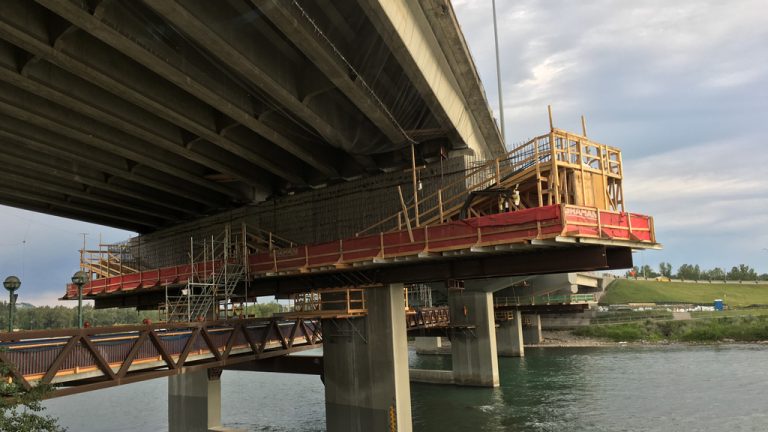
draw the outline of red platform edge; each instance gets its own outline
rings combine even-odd
[[[621,240],[636,243],[656,243],[652,217],[639,214],[611,212],[594,208],[568,205],[552,205],[542,207],[478,217],[412,229],[413,242],[407,230],[350,238],[331,242],[280,249],[251,255],[249,259],[249,274],[254,277],[290,272],[297,273],[346,267],[357,263],[378,261],[385,262],[387,258],[460,250],[475,247],[521,243],[536,239],[542,240],[557,237],[589,238],[611,240]],[[192,266],[188,264],[93,280],[83,287],[83,294],[88,296],[174,285],[186,284],[192,274]],[[198,263],[196,276],[204,278],[216,268],[221,268],[222,262]],[[77,288],[69,283],[65,298],[77,298]]]

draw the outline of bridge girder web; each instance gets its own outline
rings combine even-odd
[[[413,83],[416,70],[394,51],[392,36],[376,30],[358,1],[333,2],[221,1],[214,6],[205,1],[75,2],[9,0],[0,4],[0,129],[1,139],[64,162],[63,170],[35,180],[70,179],[61,186],[80,191],[84,199],[69,200],[67,215],[89,217],[88,203],[115,204],[104,195],[135,198],[147,192],[146,204],[125,200],[141,214],[159,219],[137,227],[143,234],[178,222],[177,210],[190,219],[274,197],[402,168],[410,161],[409,143],[417,141],[419,159],[433,159],[444,149],[466,148],[467,143],[456,137],[455,125],[441,121],[441,108],[430,102],[429,88],[418,88]],[[79,170],[93,169],[95,176],[73,177],[75,163]],[[432,47],[433,55],[444,56],[439,47]],[[55,214],[61,202],[46,211]],[[126,227],[116,217],[113,226]]]

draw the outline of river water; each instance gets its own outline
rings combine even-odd
[[[411,385],[414,431],[455,431],[768,431],[768,347],[755,345],[692,346],[526,349],[526,358],[500,358],[500,388],[492,389],[416,384]],[[222,412],[225,425],[255,431],[321,431],[325,430],[323,385],[317,376],[225,371],[222,377]],[[158,379],[47,401],[48,414],[58,417],[61,424],[73,432],[139,431],[167,431],[166,395],[167,380]],[[450,369],[450,356],[418,356],[410,352],[411,367]]]

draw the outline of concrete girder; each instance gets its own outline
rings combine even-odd
[[[300,89],[304,80],[297,76],[296,69],[302,72],[308,79],[321,82],[313,86],[326,87],[330,84],[326,78],[310,64],[289,64],[286,68],[278,52],[268,44],[255,44],[247,41],[259,40],[259,33],[272,29],[265,22],[257,31],[257,25],[235,26],[230,23],[253,12],[244,5],[230,8],[227,2],[189,1],[143,0],[148,6],[214,56],[233,69],[252,85],[260,89],[316,130],[327,142],[348,152],[354,152],[357,143],[363,142],[370,146],[383,137],[373,130],[373,125],[366,126],[368,119],[349,109],[350,102],[346,99],[344,106],[336,102],[336,106],[320,103],[310,103],[312,98],[302,97]],[[315,97],[328,92],[314,92]]]
[[[50,192],[34,188],[29,188],[27,183],[17,183],[8,181],[4,181],[0,186],[0,195],[49,205],[55,208],[61,208],[77,213],[90,214],[102,217],[109,218],[152,228],[157,228],[162,225],[161,219],[146,218],[140,215],[136,215],[111,207],[100,207],[90,204],[80,203],[76,202],[73,196]]]
[[[298,48],[336,85],[343,94],[347,96],[370,121],[392,142],[396,144],[406,143],[408,139],[398,125],[394,118],[361,81],[350,76],[349,69],[332,50],[332,48],[317,38],[316,29],[311,27],[300,11],[293,8],[288,3],[275,0],[250,0],[254,5]]]
[[[140,173],[137,165],[132,165],[124,159],[50,132],[33,126],[15,118],[0,114],[0,137],[6,141],[24,143],[35,151],[74,161],[80,164],[98,166],[100,171],[157,189],[176,196],[211,207],[215,207],[223,204],[197,191],[192,191],[181,184],[168,183],[167,179],[160,181]]]
[[[216,82],[206,78],[204,73],[171,48],[158,42],[145,23],[136,17],[126,4],[107,0],[100,2],[93,14],[73,3],[54,0],[36,0],[39,4],[84,30],[93,36],[167,80],[279,146],[331,177],[338,177],[332,160],[325,155],[328,151],[314,152],[302,145],[288,139],[279,131],[273,129],[258,120],[253,106],[245,106],[253,103],[252,98],[246,102],[233,100],[232,94],[243,96],[248,93],[242,88],[235,89],[227,88],[224,82]]]
[[[402,70],[383,39],[376,31],[371,31],[368,20],[359,20],[354,27],[343,14],[351,15],[348,10],[351,6],[348,1],[342,2],[335,0],[312,0],[302,2],[301,6],[315,20],[323,19],[328,21],[317,24],[325,30],[328,37],[342,54],[356,69],[362,79],[366,80],[383,105],[387,107],[408,107],[408,115],[399,119],[400,125],[404,130],[404,135],[421,144],[425,140],[420,135],[421,129],[439,129],[441,138],[449,132],[439,127],[437,120],[423,101],[417,90],[405,80],[396,81],[391,77],[402,75]],[[416,120],[416,123],[407,125],[403,122]],[[338,8],[344,8],[344,14]]]
[[[156,169],[183,180],[234,199],[242,199],[241,195],[228,187],[212,182],[203,178],[205,167],[191,164],[175,155],[117,130],[111,128],[79,114],[65,109],[60,106],[4,83],[0,82],[0,111],[11,116],[94,147],[102,149],[124,158]]]
[[[236,177],[249,184],[259,184],[254,173],[256,166],[236,167],[244,162],[228,152],[219,152],[218,158],[199,154],[184,147],[182,131],[175,126],[112,95],[74,76],[43,60],[37,58],[26,63],[22,74],[0,67],[0,80],[86,116],[197,163]],[[68,84],[54,88],[46,84],[43,77],[58,79]],[[76,95],[87,94],[89,103],[82,102]],[[94,104],[96,98],[103,102]]]
[[[469,110],[467,102],[434,34],[431,29],[423,11],[417,2],[400,0],[381,2],[377,0],[356,0],[389,47],[396,59],[444,129],[448,131],[455,148],[467,147],[486,156],[492,156],[493,143],[486,142],[473,115]]]
[[[112,227],[140,233],[151,231],[151,227],[145,226],[116,219],[109,217],[109,218],[91,214],[77,212],[59,208],[48,203],[42,204],[36,201],[32,201],[23,199],[15,199],[0,195],[0,204],[8,206],[70,219]]]
[[[71,31],[60,34],[58,38],[50,43],[42,14],[44,10],[31,2],[10,0],[0,3],[0,36],[29,53],[42,58],[90,82],[176,125],[220,146],[224,149],[293,183],[301,185],[304,181],[291,166],[285,167],[279,166],[263,155],[249,150],[246,143],[235,143],[219,135],[214,112],[192,96],[172,86],[156,84],[145,69],[115,52],[104,61],[106,46],[91,44],[85,52],[93,55],[81,56],[68,52],[66,38],[81,38],[86,35]]]
[[[190,206],[179,201],[174,196],[167,194],[159,196],[144,188],[139,190],[134,187],[116,185],[114,181],[110,182],[111,176],[100,171],[98,167],[91,167],[83,165],[49,155],[45,155],[43,159],[37,158],[34,151],[25,151],[25,146],[18,143],[13,144],[0,140],[0,161],[43,176],[50,176],[52,183],[56,179],[74,182],[82,184],[87,190],[93,188],[103,191],[113,196],[120,195],[142,201],[164,211],[174,211],[187,215],[198,214],[201,209]]]
[[[459,75],[458,84],[465,98],[477,125],[492,153],[498,152],[499,155],[506,152],[505,144],[501,139],[499,127],[494,120],[494,116],[487,99],[470,51],[461,31],[457,31],[460,27],[452,6],[449,0],[418,0],[431,27],[435,33],[443,53],[455,74]]]
[[[167,213],[157,209],[153,210],[149,209],[143,207],[143,203],[123,198],[115,199],[108,196],[100,196],[93,191],[79,183],[65,182],[61,180],[52,181],[48,180],[34,172],[30,172],[9,166],[4,166],[2,175],[3,179],[11,183],[31,186],[38,190],[52,192],[79,198],[112,207],[123,209],[122,211],[133,212],[156,218],[173,221],[178,219],[180,215]]]

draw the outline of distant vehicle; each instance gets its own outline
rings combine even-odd
[[[656,281],[663,282],[670,282],[670,278],[669,278],[665,276],[659,276],[655,278]]]

